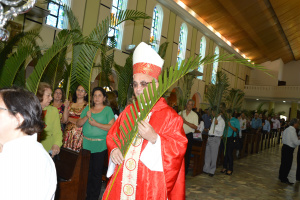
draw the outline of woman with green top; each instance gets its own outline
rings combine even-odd
[[[223,168],[222,173],[226,173],[226,175],[232,175],[233,171],[233,158],[234,140],[238,139],[237,138],[237,133],[239,132],[240,126],[239,120],[236,117],[236,113],[234,112],[229,122],[228,123],[228,131],[227,135],[224,131],[223,137],[227,137],[226,148],[225,156],[224,157]]]
[[[62,134],[60,120],[58,110],[54,107],[48,104],[50,104],[52,100],[52,91],[51,87],[48,83],[42,82],[41,82],[38,87],[37,93],[36,95],[38,98],[40,102],[41,106],[43,110],[42,118],[45,124],[44,125],[44,130],[42,134],[40,135],[39,140],[47,152],[51,153],[52,157],[53,157],[58,154],[59,154],[61,145],[62,145]]]
[[[88,106],[83,110],[77,122],[77,126],[79,127],[83,126],[83,149],[91,151],[87,188],[87,196],[86,200],[98,200],[100,193],[101,189],[102,177],[102,171],[104,162],[104,158],[107,153],[106,138],[108,132],[114,122],[114,114],[112,110],[109,106],[105,106],[106,97],[106,93],[104,89],[100,87],[95,87],[92,92],[92,97],[93,101],[91,109],[89,110]]]

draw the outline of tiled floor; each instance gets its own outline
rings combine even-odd
[[[297,149],[295,149],[292,169],[289,175],[289,180],[292,182],[297,182],[293,185],[288,185],[280,182],[278,178],[278,174],[280,163],[281,146],[277,146],[263,151],[258,154],[254,154],[238,160],[234,160],[234,172],[232,176],[225,175],[219,172],[222,168],[218,167],[214,177],[210,177],[206,174],[202,174],[195,177],[188,175],[186,178],[186,200],[194,200],[229,199],[240,199],[244,200],[245,199],[266,200],[285,199],[289,200],[300,199],[300,182],[295,180],[296,162]]]

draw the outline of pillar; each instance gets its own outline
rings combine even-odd
[[[297,117],[298,103],[296,102],[292,102],[291,105],[290,120]]]

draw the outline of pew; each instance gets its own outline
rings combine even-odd
[[[193,156],[193,172],[192,176],[196,176],[202,173],[203,173],[203,169],[205,156],[205,152],[207,140],[208,136],[206,135],[202,135],[202,141],[198,140],[193,140],[192,152],[191,153]]]
[[[55,200],[84,200],[86,197],[86,191],[88,175],[90,155],[90,151],[82,149],[79,153],[65,148],[61,148],[59,155],[54,160],[57,172],[58,179],[58,183],[56,192],[55,196]]]

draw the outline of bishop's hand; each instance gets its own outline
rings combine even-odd
[[[154,129],[153,128],[149,123],[144,120],[144,121],[139,122],[138,125],[138,132],[140,135],[140,136],[146,140],[147,140],[153,144],[156,142],[158,136]]]

